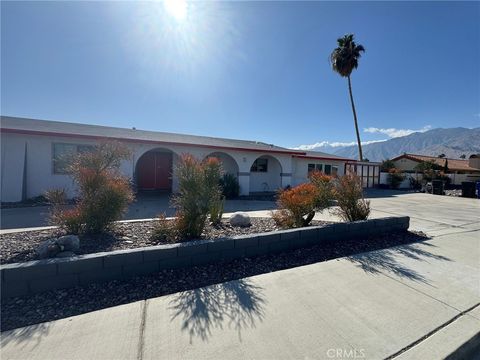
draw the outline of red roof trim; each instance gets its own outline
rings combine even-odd
[[[293,155],[293,157],[297,158],[308,159],[327,160],[333,160],[344,161],[353,162],[357,162],[357,160],[355,160],[344,158],[337,158],[323,157],[317,156],[319,157],[314,156],[302,155]]]
[[[160,141],[140,139],[126,138],[103,136],[90,135],[61,133],[29,130],[5,128],[0,128],[0,132],[5,133],[12,133],[34,135],[47,136],[71,137],[76,138],[91,139],[95,140],[110,139],[134,143],[162,144],[167,145],[178,145],[182,146],[189,145],[203,148],[235,150],[251,152],[267,153],[290,154],[306,154],[297,152],[277,150],[258,149],[253,149],[238,147],[219,146],[189,143],[171,142]]]

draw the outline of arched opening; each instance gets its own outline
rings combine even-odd
[[[271,155],[264,155],[257,158],[252,164],[250,170],[250,193],[257,193],[274,192],[281,188],[281,179],[282,167],[279,161]]]
[[[214,152],[206,156],[206,158],[210,157],[214,157],[220,160],[224,173],[228,173],[233,175],[238,178],[239,168],[239,167],[236,161],[233,157],[226,153],[222,152]]]
[[[170,150],[162,148],[157,148],[145,152],[137,161],[135,169],[135,179],[137,187],[139,191],[146,190],[152,190],[170,192],[172,191],[173,177],[173,166],[178,156]]]

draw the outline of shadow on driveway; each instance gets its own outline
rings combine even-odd
[[[384,270],[387,274],[393,274],[401,278],[406,278],[418,282],[429,284],[428,280],[422,275],[413,269],[399,262],[400,257],[404,257],[420,261],[427,261],[431,259],[446,261],[452,261],[447,257],[434,254],[428,249],[436,246],[430,243],[422,242],[414,243],[355,255],[347,257],[348,260],[355,264],[367,273],[374,274],[381,274]]]

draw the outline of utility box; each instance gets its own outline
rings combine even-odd
[[[441,180],[432,180],[432,194],[438,195],[442,195],[444,194],[443,181]]]
[[[473,182],[462,182],[461,185],[462,193],[462,197],[475,198],[475,183]]]

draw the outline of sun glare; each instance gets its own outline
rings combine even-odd
[[[186,0],[164,0],[163,4],[165,9],[167,13],[178,21],[181,21],[185,19],[187,15],[187,4]]]

